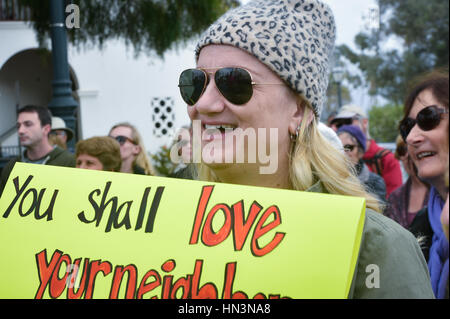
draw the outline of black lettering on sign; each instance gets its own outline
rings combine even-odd
[[[59,190],[54,190],[48,206],[45,208],[41,206],[46,194],[47,189],[43,188],[39,190],[31,187],[27,188],[34,176],[29,175],[21,187],[18,176],[13,179],[16,193],[14,198],[1,217],[8,218],[12,210],[19,201],[18,212],[21,217],[25,217],[34,212],[34,218],[38,220],[46,218],[47,222],[53,219],[53,210]],[[42,208],[44,212],[40,212]]]
[[[78,214],[79,221],[88,224],[95,222],[95,226],[99,227],[104,214],[107,209],[109,212],[109,216],[105,228],[105,233],[110,232],[112,228],[117,229],[124,226],[127,230],[132,227],[131,214],[132,210],[134,207],[132,200],[121,202],[117,196],[108,197],[112,182],[108,181],[105,186],[103,192],[99,189],[95,189],[88,195],[88,199],[92,207],[94,213],[90,218],[84,210]],[[163,193],[165,187],[157,187],[148,214],[145,232],[149,233],[153,232],[156,215]],[[135,226],[136,231],[142,228],[144,221],[147,208],[148,199],[151,191],[151,187],[147,187],[144,191],[139,208],[139,211],[136,219]],[[101,195],[99,203],[98,200]]]

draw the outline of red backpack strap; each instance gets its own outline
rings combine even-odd
[[[363,161],[371,168],[371,170],[375,172],[379,175],[382,176],[383,170],[384,168],[382,160],[387,154],[391,153],[391,151],[387,149],[381,149],[371,158]]]

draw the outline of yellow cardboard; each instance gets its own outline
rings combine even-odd
[[[204,182],[19,163],[14,167],[0,200],[0,298],[211,298],[347,298],[357,260],[365,214],[365,200],[361,198],[226,184]]]

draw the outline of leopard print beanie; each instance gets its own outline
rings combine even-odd
[[[333,50],[335,38],[335,24],[332,12],[328,6],[317,0],[252,0],[247,4],[231,10],[226,13],[207,29],[200,38],[195,51],[197,61],[202,48],[210,44],[223,44],[235,46],[246,51],[254,56],[276,73],[296,92],[300,94],[311,106],[317,119],[319,120],[328,83],[329,67],[329,58]]]

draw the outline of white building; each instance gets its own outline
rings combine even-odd
[[[161,146],[170,144],[174,130],[190,123],[185,104],[181,99],[177,85],[180,71],[194,66],[194,43],[179,52],[174,51],[166,53],[164,60],[142,54],[136,58],[132,47],[127,48],[122,40],[106,42],[103,50],[78,48],[69,45],[68,56],[74,98],[79,102],[78,116],[78,139],[84,139],[94,136],[107,135],[111,126],[119,122],[127,121],[136,126],[145,140],[145,145],[149,153],[155,153]],[[48,105],[51,95],[52,66],[50,52],[38,48],[35,32],[28,23],[21,21],[3,21],[0,17],[0,145],[5,155],[9,146],[18,146],[18,140],[15,127],[16,115],[16,108],[27,104]]]

